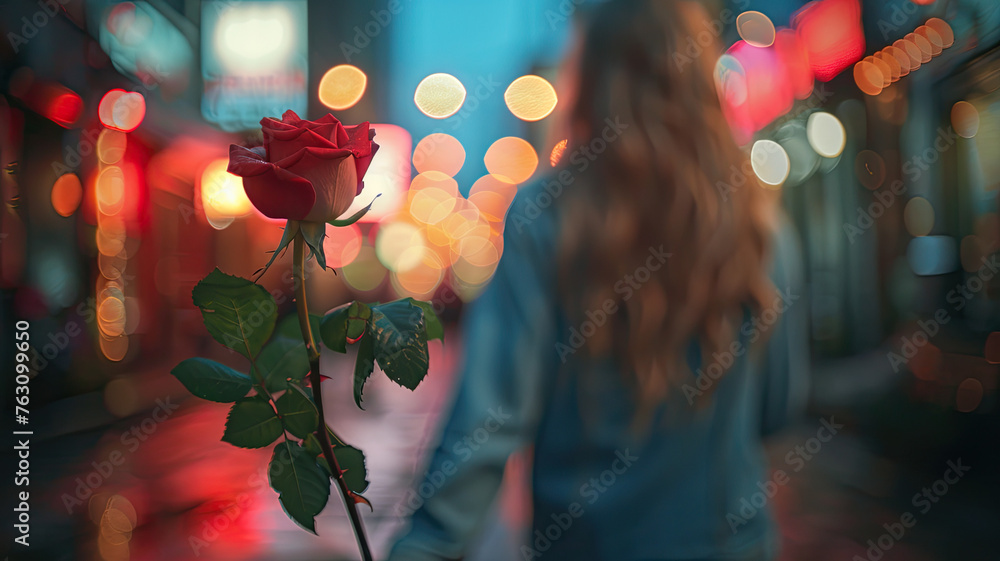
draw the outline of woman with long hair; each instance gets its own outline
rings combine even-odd
[[[766,468],[761,441],[804,405],[808,363],[804,298],[796,241],[777,208],[776,196],[746,175],[747,154],[734,143],[719,102],[712,73],[719,49],[701,40],[713,29],[698,2],[639,0],[603,3],[591,16],[579,58],[575,99],[568,115],[572,139],[559,168],[549,180],[521,189],[507,216],[503,256],[491,285],[471,307],[465,321],[465,365],[453,407],[427,471],[422,506],[413,514],[411,527],[394,548],[391,560],[460,559],[484,522],[511,453],[532,444],[533,529],[520,548],[523,559],[770,559],[776,555],[775,533],[767,504],[777,487]],[[704,47],[693,58],[689,45]]]

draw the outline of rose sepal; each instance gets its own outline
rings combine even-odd
[[[349,226],[357,222],[367,214],[370,210],[375,201],[382,193],[376,195],[370,203],[346,219],[339,219],[331,220],[327,223],[336,227],[344,227]]]
[[[322,269],[327,269],[325,254],[323,243],[326,236],[325,230],[326,226],[326,222],[300,222],[299,228],[307,245],[310,249],[310,254],[307,258],[315,258],[317,262]]]
[[[300,222],[295,220],[287,220],[283,235],[278,246],[272,253],[271,257],[265,266],[255,272],[256,278],[259,279],[269,268],[282,251],[293,241],[300,228]]]

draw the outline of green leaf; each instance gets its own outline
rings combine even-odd
[[[354,300],[348,308],[346,335],[347,342],[352,344],[358,341],[364,333],[368,322],[372,315],[372,310],[367,304]]]
[[[344,479],[350,491],[360,494],[365,491],[369,485],[367,478],[366,460],[363,452],[358,448],[348,445],[333,446],[333,451],[338,463],[344,474]],[[318,464],[328,476],[332,477],[333,473],[320,450],[318,441],[314,437],[312,442],[304,445],[311,455],[313,447],[318,452],[311,457],[316,458]]]
[[[345,482],[350,490],[355,493],[362,493],[367,489],[369,482],[367,479],[367,473],[364,453],[359,449],[352,446],[336,446],[333,451],[338,463],[343,471]]]
[[[305,438],[318,429],[318,412],[313,402],[301,389],[293,387],[287,391],[275,401],[276,408],[284,423],[285,428],[296,437]]]
[[[277,307],[271,294],[264,288],[246,279],[225,274],[217,268],[196,285],[192,292],[193,303],[201,309],[204,323],[209,332],[217,341],[249,358],[256,356],[273,331],[275,326],[277,315]]]
[[[193,395],[207,400],[224,403],[233,402],[246,396],[252,385],[250,377],[229,367],[214,361],[200,357],[187,359],[178,364],[171,372]]]
[[[379,365],[389,378],[398,384],[411,390],[415,389],[426,375],[429,363],[426,326],[422,308],[405,299],[372,307],[371,332],[369,336],[374,335],[374,354]]]
[[[299,525],[315,534],[315,517],[322,511],[329,499],[331,481],[304,449],[286,440],[276,445],[268,469],[268,477],[270,485],[279,495],[279,501],[288,516]]]
[[[412,298],[406,298],[413,304],[421,308],[423,311],[428,341],[436,339],[444,341],[444,331],[442,323],[435,312],[431,303],[423,301],[416,300]]]
[[[293,313],[285,316],[279,322],[274,333],[274,337],[282,337],[296,341],[302,342],[304,340],[297,314]],[[309,314],[310,322],[314,338],[319,336],[322,318],[319,314]]]
[[[233,405],[228,416],[222,441],[244,448],[261,448],[270,444],[282,434],[283,430],[281,423],[267,399],[259,395],[240,400]]]
[[[303,449],[313,458],[319,461],[320,458],[318,457],[322,455],[322,449],[318,439],[317,438],[313,432],[303,438],[302,445]]]
[[[362,396],[363,388],[367,380],[373,372],[375,356],[374,351],[374,337],[369,334],[369,336],[362,338],[359,346],[356,361],[354,375],[354,398],[358,407],[362,409]]]
[[[380,193],[375,196],[369,204],[346,219],[339,219],[331,220],[327,223],[336,227],[342,227],[349,226],[355,223],[368,213],[375,201],[382,194]]]
[[[327,224],[323,222],[301,222],[300,229],[304,239],[311,251],[309,257],[315,257],[320,267],[325,271],[327,267],[326,265],[325,252],[323,242],[326,236],[325,229]]]
[[[257,357],[255,363],[260,370],[265,382],[265,386],[269,392],[275,392],[290,388],[289,381],[300,381],[306,377],[311,369],[305,345],[301,339],[291,339],[283,337],[275,337],[263,349]]]
[[[346,353],[347,342],[346,337],[347,333],[348,307],[343,307],[326,314],[322,319],[321,326],[319,332],[323,343],[329,348],[334,351],[342,353]]]

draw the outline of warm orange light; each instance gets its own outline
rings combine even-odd
[[[118,213],[122,208],[124,204],[125,186],[125,177],[121,168],[117,166],[108,166],[98,174],[95,192],[98,208],[102,214],[113,215]]]
[[[894,82],[900,78],[902,70],[901,66],[897,59],[891,54],[890,54],[884,50],[878,52],[873,55],[873,59],[880,61],[887,66],[889,71],[887,75],[889,77],[890,83]]]
[[[922,197],[913,197],[906,205],[904,209],[904,221],[907,232],[914,237],[920,237],[928,235],[932,231],[935,221],[935,215],[933,207],[928,200]]]
[[[400,291],[415,297],[425,297],[430,295],[440,284],[443,279],[445,266],[438,254],[432,251],[423,251],[420,263],[405,271],[393,273],[392,280],[395,287]]]
[[[541,77],[534,75],[526,75],[514,80],[505,92],[504,99],[511,113],[522,120],[531,122],[540,120],[548,116],[555,108],[558,101],[556,91],[548,81]]]
[[[553,148],[550,154],[550,165],[555,168],[561,160],[566,149],[568,144],[568,139],[563,139],[556,144]]]
[[[219,217],[239,217],[247,215],[252,211],[253,207],[243,188],[242,178],[231,174],[227,171],[228,159],[220,158],[209,163],[203,170],[200,177],[200,184],[201,200],[207,216],[215,215]]]
[[[97,146],[97,154],[99,159],[106,164],[117,164],[122,158],[127,148],[127,135],[121,131],[110,129],[104,129],[98,137]]]
[[[737,17],[736,24],[737,31],[742,39],[752,46],[761,47],[769,47],[774,43],[775,37],[775,29],[773,24],[769,18],[761,12],[755,11],[748,11],[742,13]]]
[[[427,76],[419,83],[415,91],[414,98],[415,103],[419,110],[429,117],[443,119],[451,116],[458,112],[466,99],[466,90],[463,84],[454,76],[444,73],[438,73]]]
[[[904,36],[904,40],[915,45],[919,51],[920,62],[924,64],[930,61],[933,57],[933,50],[929,41],[925,38],[914,33],[910,33]]]
[[[407,197],[411,200],[417,191],[430,188],[437,188],[442,190],[454,197],[460,196],[457,182],[451,177],[440,171],[431,170],[419,174],[414,178],[410,184],[410,192]]]
[[[456,196],[438,187],[429,187],[415,191],[410,203],[410,214],[417,221],[427,224],[436,224],[447,218],[455,208],[458,200]]]
[[[888,87],[892,80],[891,68],[882,60],[873,56],[869,56],[862,60],[872,63],[877,68],[882,77],[882,82],[880,86],[882,88]]]
[[[916,44],[905,39],[901,39],[894,42],[893,46],[903,51],[909,59],[910,65],[910,71],[912,72],[920,68],[921,64],[922,54]]]
[[[488,191],[497,193],[503,196],[507,203],[512,202],[517,191],[517,185],[503,177],[490,174],[487,174],[476,181],[470,189],[470,197],[481,191]]]
[[[942,40],[942,48],[948,48],[952,46],[954,42],[954,34],[950,24],[939,18],[930,18],[926,23],[927,26],[935,30],[940,36]]]
[[[51,193],[51,200],[54,210],[60,215],[64,217],[69,217],[76,211],[79,206],[82,199],[83,191],[81,182],[78,176],[72,173],[68,173],[59,177],[53,185]]]
[[[414,149],[413,158],[413,164],[419,174],[430,171],[437,171],[453,177],[462,169],[466,156],[466,151],[460,142],[452,136],[444,133],[432,133],[421,140]]]
[[[510,180],[514,183],[522,183],[531,177],[537,168],[538,162],[537,154],[531,144],[521,138],[513,137],[504,137],[493,143],[486,153],[484,160],[488,171],[492,174],[500,175]]]
[[[943,40],[940,34],[932,28],[926,25],[923,25],[916,28],[914,34],[925,39],[929,43],[932,57],[940,55],[943,49]]]
[[[144,118],[146,109],[145,100],[141,93],[135,92],[129,92],[119,89],[113,89],[106,93],[99,103],[98,114],[101,121],[106,127],[124,132],[131,132],[139,126]]]
[[[957,134],[964,138],[972,138],[976,136],[980,125],[980,118],[979,113],[975,106],[965,101],[959,101],[953,105],[951,113],[951,123]]]
[[[376,131],[375,141],[381,146],[365,176],[363,189],[343,216],[350,216],[369,204],[378,196],[368,213],[361,219],[362,223],[378,222],[384,218],[399,211],[405,202],[407,188],[410,183],[411,169],[410,159],[412,148],[412,137],[407,130],[397,125],[372,123],[371,127]]]
[[[345,110],[355,105],[363,96],[366,90],[367,82],[367,75],[354,65],[344,64],[333,67],[324,74],[319,83],[318,94],[320,102],[334,110]]]
[[[880,69],[871,62],[867,60],[863,60],[854,65],[854,75],[855,81],[860,90],[866,94],[874,96],[880,93],[884,82],[884,78]]]
[[[360,228],[356,223],[346,227],[326,228],[327,236],[323,242],[324,250],[328,266],[338,270],[353,262],[358,256],[362,246],[362,233]]]
[[[882,51],[892,56],[897,62],[900,68],[900,77],[908,75],[910,71],[910,58],[904,51],[894,46],[888,46]]]
[[[382,264],[391,271],[398,272],[404,272],[412,269],[422,264],[426,246],[425,237],[419,228],[409,223],[400,221],[380,225],[375,247],[377,256]]]

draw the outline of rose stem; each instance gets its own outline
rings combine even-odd
[[[364,561],[372,561],[373,559],[358,508],[351,492],[348,488],[341,469],[332,448],[326,426],[322,397],[322,390],[319,359],[320,354],[315,342],[309,317],[306,296],[304,270],[305,260],[303,235],[300,231],[294,239],[293,254],[293,276],[295,283],[295,297],[298,317],[310,364],[310,381],[319,418],[319,424],[316,434],[324,456],[330,466],[343,498]]]

